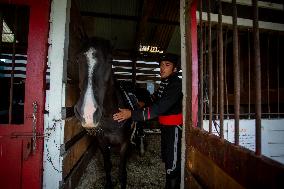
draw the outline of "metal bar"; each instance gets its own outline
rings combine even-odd
[[[239,49],[238,38],[237,19],[237,11],[236,0],[232,0],[233,6],[233,57],[234,77],[234,104],[235,124],[235,145],[239,145],[239,125],[240,107],[240,83],[239,56]]]
[[[267,46],[267,70],[266,68],[267,76],[267,103],[268,113],[270,113],[270,91],[269,93],[270,89],[270,81],[269,76],[270,78],[269,69],[270,53],[269,54],[270,50],[270,38],[268,33]],[[268,118],[270,119],[270,114]]]
[[[259,35],[258,16],[258,1],[256,0],[252,0],[253,4],[253,30],[254,50],[254,63],[255,83],[255,118],[256,130],[255,128],[256,134],[256,155],[261,155],[261,73],[260,54],[260,48]]]
[[[207,50],[206,51],[207,47],[206,49],[207,45],[206,47],[207,37],[207,25],[205,22],[204,26],[203,41],[203,49],[205,49],[205,53],[202,54],[204,54],[203,58],[204,56],[203,67],[204,65],[203,74],[203,84],[204,82],[207,77],[207,52],[206,54]],[[203,110],[204,108],[203,113],[206,113],[207,111],[207,109],[205,105],[206,105],[204,101],[204,85],[203,88]],[[204,120],[204,115],[202,115],[203,117]]]
[[[219,74],[216,74],[216,80],[215,78],[216,82],[215,81],[216,85],[216,94],[215,92],[216,100],[216,118],[214,119],[218,120],[219,118],[219,105],[218,107],[219,101],[219,88],[218,84],[219,78]],[[214,73],[219,73],[218,61],[219,47],[218,38],[219,40],[218,32],[216,32],[217,34],[216,53],[216,72]],[[218,31],[218,25],[216,25],[217,27],[216,31]]]
[[[12,122],[13,103],[14,84],[14,78],[15,60],[16,49],[17,27],[17,5],[15,8],[14,15],[13,32],[14,36],[13,43],[12,49],[13,47],[12,54],[12,66],[10,82],[9,100],[9,124],[13,123]]]
[[[226,105],[226,115],[227,113],[226,119],[229,119],[228,100],[228,95],[227,80],[227,65],[226,67],[227,63],[227,46],[228,42],[226,41],[228,41],[227,36],[228,38],[228,27],[227,27],[225,35],[225,42],[224,57],[224,73],[225,85],[225,89]]]
[[[221,0],[218,0],[219,9],[218,12],[218,36],[219,52],[218,56],[219,64],[219,73],[218,71],[219,78],[219,82],[218,80],[219,86],[219,101],[220,123],[220,138],[223,139],[224,139],[223,123],[224,123],[224,81],[223,58],[223,40],[222,21],[222,7]]]
[[[248,94],[248,112],[249,114],[248,119],[250,119],[251,111],[251,58],[250,53],[251,55],[250,50],[251,52],[250,47],[250,32],[248,29],[248,40],[247,38],[248,44],[248,75],[249,73],[248,78],[249,81],[248,82],[249,87]]]
[[[199,106],[198,111],[198,124],[201,129],[203,129],[203,29],[202,12],[202,1],[198,1],[200,2],[200,19],[201,17],[199,24],[200,31],[199,34],[200,35],[199,40],[199,76],[199,88],[198,86],[199,91],[198,105]]]
[[[211,11],[211,5],[210,0],[208,0],[208,6],[207,10],[208,20],[208,63],[209,79],[208,80],[209,84],[209,133],[212,133],[212,117],[213,119],[212,112],[212,101],[213,97],[212,93],[213,89],[213,74],[212,57],[212,30],[211,32],[212,26],[210,13]]]
[[[280,36],[278,32],[277,48],[277,106],[278,118],[280,118],[279,114],[280,112],[280,102],[279,83],[280,83],[279,80],[279,43],[280,39],[279,35]]]

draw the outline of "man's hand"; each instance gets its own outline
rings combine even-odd
[[[138,104],[139,108],[141,108],[145,106],[145,102],[139,101],[138,100]]]
[[[120,122],[130,118],[131,116],[131,110],[127,109],[123,109],[119,108],[119,112],[114,114],[113,117],[114,120]]]

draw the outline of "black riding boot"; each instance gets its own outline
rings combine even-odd
[[[166,177],[166,184],[165,189],[180,189],[180,177],[178,176],[174,176],[176,177]]]

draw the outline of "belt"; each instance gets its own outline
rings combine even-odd
[[[170,115],[163,116],[159,116],[159,123],[162,125],[168,126],[171,125],[181,125],[183,122],[183,118],[181,112],[180,114]]]

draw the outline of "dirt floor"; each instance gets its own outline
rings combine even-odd
[[[160,158],[160,134],[146,134],[145,138],[146,140],[146,148],[144,156],[140,156],[138,152],[133,149],[130,155],[127,166],[127,171],[128,175],[127,186],[128,189],[157,189],[164,188],[165,179],[164,166]],[[100,151],[98,151],[87,167],[78,185],[77,189],[85,189],[104,188],[104,181],[105,173],[103,167],[103,159]],[[119,158],[118,154],[114,152],[112,156],[112,162],[113,166],[112,171],[113,184],[115,189],[120,188],[118,178],[118,168]]]

